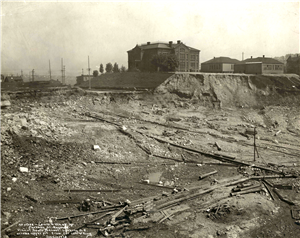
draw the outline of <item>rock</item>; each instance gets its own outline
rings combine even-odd
[[[100,150],[100,149],[99,145],[94,145],[93,148],[93,150]]]
[[[27,122],[26,118],[21,118],[20,121],[21,126],[23,127],[24,125],[24,128],[27,124]]]
[[[13,177],[15,178],[12,178],[12,181],[15,182],[17,181],[17,178]]]
[[[28,168],[24,167],[21,167],[19,168],[20,172],[24,173],[28,173],[29,172]]]
[[[9,95],[5,93],[1,93],[1,101],[10,100],[10,96]]]
[[[9,108],[11,105],[10,101],[6,100],[2,101],[1,102],[1,108]]]
[[[7,192],[11,191],[11,187],[8,187],[7,190]]]

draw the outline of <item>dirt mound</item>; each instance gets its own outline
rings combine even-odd
[[[298,75],[256,75],[234,74],[219,74],[197,73],[178,73],[169,78],[155,90],[155,94],[163,94],[171,99],[176,95],[181,98],[192,100],[195,102],[208,102],[212,105],[218,103],[227,106],[238,106],[249,107],[265,105],[293,103],[299,102],[300,96],[300,80]]]

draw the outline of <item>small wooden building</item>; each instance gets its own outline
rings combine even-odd
[[[20,76],[6,76],[4,80],[4,82],[23,82],[23,78]]]
[[[239,63],[234,65],[234,73],[256,74],[283,74],[284,72],[284,63],[281,62],[275,59],[266,57],[264,56],[262,57],[252,58],[252,55],[251,58],[249,58]]]

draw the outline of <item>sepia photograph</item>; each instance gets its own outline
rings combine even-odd
[[[25,1],[1,0],[1,238],[86,238],[90,237],[139,238],[299,238],[300,230],[300,48],[299,34],[300,24],[300,1],[216,1],[168,1],[102,1],[98,0],[84,1]]]

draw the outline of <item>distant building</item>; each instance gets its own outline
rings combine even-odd
[[[4,82],[23,82],[23,78],[20,76],[6,76],[4,80]]]
[[[212,59],[202,63],[201,66],[201,72],[205,72],[222,73],[233,73],[234,71],[234,65],[241,62],[239,60],[230,58],[228,57],[215,57]]]
[[[199,71],[200,54],[200,50],[190,47],[184,44],[179,40],[178,40],[176,44],[171,41],[168,43],[155,43],[147,42],[147,44],[137,45],[131,50],[127,51],[128,55],[128,70],[130,71],[134,70],[147,71],[157,71],[157,69],[151,62],[152,57],[157,54],[175,54],[179,61],[179,66],[175,71],[181,71],[185,72],[192,71]]]
[[[283,74],[284,72],[284,63],[281,62],[275,59],[266,57],[263,54],[263,57],[252,58],[252,57],[240,62],[240,63],[234,65],[234,73],[256,74]]]
[[[76,84],[81,84],[81,83],[89,80],[90,77],[92,80],[93,76],[94,75],[79,75],[81,76],[77,76],[76,79]]]
[[[298,54],[297,55],[296,57],[289,56],[288,60],[287,58],[286,68],[286,72],[288,73],[292,73],[300,75],[300,58]]]

